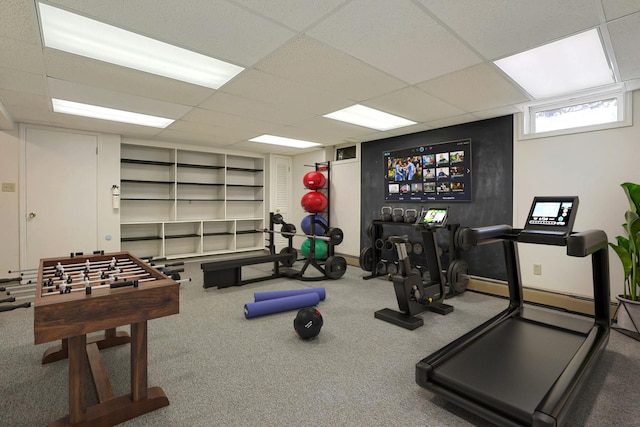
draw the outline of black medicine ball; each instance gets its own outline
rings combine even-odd
[[[323,324],[323,319],[321,313],[316,308],[308,307],[309,308],[304,308],[298,311],[296,318],[294,320],[294,328],[297,334],[303,339],[309,339],[318,335]]]

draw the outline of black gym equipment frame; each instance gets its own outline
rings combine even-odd
[[[601,230],[592,230],[564,236],[526,235],[508,225],[465,229],[462,239],[472,245],[501,241],[506,259],[509,300],[508,308],[476,328],[416,364],[416,382],[421,386],[470,411],[499,425],[508,426],[560,426],[564,424],[572,404],[607,345],[610,332],[610,292],[607,235]],[[523,307],[523,295],[517,247],[517,242],[562,246],[566,246],[566,255],[574,257],[591,256],[594,303],[594,318],[587,320],[558,312],[537,310],[533,307]]]

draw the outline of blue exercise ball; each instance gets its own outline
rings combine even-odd
[[[301,223],[301,227],[304,234],[311,235],[324,235],[325,228],[320,224],[324,224],[326,227],[328,224],[327,220],[321,215],[315,215],[309,215],[304,218]],[[311,226],[311,219],[315,218],[315,230],[313,233]]]

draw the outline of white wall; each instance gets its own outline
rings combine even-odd
[[[614,241],[616,235],[622,234],[621,226],[628,203],[620,184],[627,181],[640,183],[640,91],[634,91],[633,96],[634,105],[633,126],[553,137],[519,140],[518,135],[514,135],[514,227],[523,227],[533,198],[537,195],[555,196],[570,195],[579,196],[579,205],[574,230],[601,229],[607,233],[609,241]],[[533,245],[519,245],[523,285],[577,295],[592,296],[590,260],[567,257],[563,248]],[[622,267],[615,253],[610,250],[611,296],[621,293],[623,280]],[[542,276],[533,275],[533,263],[542,264]],[[519,126],[520,116],[515,116],[514,129]]]
[[[2,245],[0,245],[0,278],[14,275],[7,274],[8,270],[15,270],[21,267],[20,252],[20,225],[19,198],[21,182],[21,172],[19,168],[22,143],[18,130],[14,132],[0,132],[0,182],[16,184],[16,193],[0,192],[0,236],[2,236]],[[120,183],[120,136],[114,135],[98,134],[98,175],[97,179],[98,187],[98,241],[100,248],[108,252],[120,250],[120,223],[119,211],[112,208],[111,201],[111,185]],[[59,137],[61,129],[55,129],[54,137]],[[41,173],[50,173],[46,166]],[[47,127],[37,127],[42,130]]]
[[[12,183],[16,184],[16,192],[0,192],[0,234],[1,238],[0,251],[0,278],[10,277],[15,277],[15,274],[8,274],[8,270],[15,270],[19,268],[19,195],[20,188],[19,175],[19,166],[20,140],[17,128],[14,132],[0,131],[0,183]]]
[[[360,210],[361,191],[360,184],[361,166],[360,157],[358,153],[358,158],[331,162],[331,226],[342,228],[344,235],[344,239],[342,243],[334,249],[336,253],[358,257],[360,253],[360,221],[361,217]]]

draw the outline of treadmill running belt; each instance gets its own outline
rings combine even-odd
[[[532,415],[537,406],[572,358],[584,340],[584,335],[551,328],[528,322],[518,318],[511,318],[435,369],[431,378],[432,382],[463,395],[483,405],[487,404],[530,425]]]

